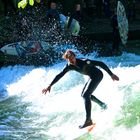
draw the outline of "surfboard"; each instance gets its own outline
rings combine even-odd
[[[79,23],[76,19],[72,19],[72,21],[70,25],[69,29],[72,35],[77,36],[78,35],[80,30],[80,24]],[[65,30],[66,29],[68,29],[68,24],[70,17],[68,16],[62,15],[64,14],[59,14],[60,20],[61,28]]]
[[[96,123],[93,124],[93,125],[86,127],[82,129],[79,130],[82,131],[82,135],[80,135],[74,138],[73,140],[86,140],[94,138],[93,137],[93,135],[91,134],[94,129],[96,125]]]
[[[24,57],[24,56],[34,54],[42,50],[47,50],[49,47],[51,45],[46,42],[40,41],[19,41],[21,42],[17,42],[9,44],[8,44],[4,46],[0,49],[4,54],[9,55],[19,56]]]
[[[121,1],[118,1],[117,6],[117,17],[118,25],[120,36],[122,43],[123,44],[125,45],[127,43],[128,35],[128,29],[129,31],[128,27],[129,25],[128,24],[128,20],[126,15],[125,8]]]

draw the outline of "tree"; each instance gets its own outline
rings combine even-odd
[[[29,5],[33,6],[34,5],[34,1],[37,1],[35,2],[40,3],[41,0],[20,0],[22,1],[18,2],[18,8],[20,8],[24,9],[27,5],[29,2]]]

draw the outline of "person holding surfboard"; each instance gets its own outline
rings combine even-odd
[[[72,13],[68,22],[68,28],[69,28],[72,21],[72,19],[74,19],[78,21],[81,26],[81,22],[83,21],[84,17],[84,15],[81,8],[81,4],[77,3],[75,5],[74,12]]]
[[[112,51],[113,54],[117,54],[119,51],[119,45],[121,40],[120,39],[119,29],[118,24],[117,15],[117,11],[118,10],[114,9],[113,14],[111,18],[111,24],[113,32],[112,33],[113,38]]]
[[[111,71],[106,64],[100,61],[98,61],[87,59],[82,59],[76,58],[76,54],[72,51],[71,50],[67,50],[63,55],[63,58],[68,61],[68,62],[65,67],[54,79],[48,87],[43,89],[42,92],[43,94],[47,94],[45,93],[50,92],[52,86],[57,82],[69,71],[74,70],[84,75],[88,75],[89,76],[89,80],[85,85],[83,89],[82,94],[81,94],[84,100],[85,106],[86,115],[86,119],[84,124],[79,126],[80,130],[81,129],[88,126],[93,125],[93,123],[91,117],[91,101],[93,101],[100,105],[101,107],[105,109],[107,106],[107,105],[98,99],[93,95],[92,94],[94,90],[95,90],[102,79],[103,78],[103,74],[101,70],[97,68],[97,66],[101,67],[103,69],[111,76],[112,80],[119,80],[119,77],[112,73]]]

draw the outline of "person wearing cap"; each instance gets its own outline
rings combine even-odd
[[[106,109],[107,107],[107,105],[103,102],[98,99],[93,95],[92,94],[94,90],[95,90],[102,79],[103,78],[103,74],[101,70],[97,68],[97,66],[101,67],[103,69],[111,76],[112,80],[114,80],[119,81],[119,77],[112,73],[111,71],[106,64],[100,61],[98,61],[87,59],[80,59],[76,58],[76,56],[74,52],[70,50],[68,50],[63,54],[63,58],[68,61],[68,62],[62,71],[56,76],[48,87],[43,89],[42,92],[42,93],[47,94],[45,93],[50,92],[52,86],[57,82],[69,71],[74,70],[84,75],[88,75],[89,76],[89,80],[88,81],[85,85],[83,89],[82,94],[81,94],[84,100],[85,106],[86,115],[86,119],[84,124],[79,126],[80,129],[91,125],[93,124],[91,117],[91,101],[93,101],[100,105],[102,107],[100,108]]]

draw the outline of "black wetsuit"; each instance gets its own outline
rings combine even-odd
[[[107,65],[100,61],[95,61],[87,59],[76,59],[76,65],[68,64],[65,67],[54,79],[50,85],[52,86],[54,84],[68,72],[68,71],[73,70],[74,70],[82,74],[87,75],[90,77],[89,81],[86,83],[82,92],[82,97],[84,98],[85,104],[86,116],[86,120],[91,120],[91,100],[101,105],[104,103],[102,102],[94,96],[93,97],[92,93],[96,88],[102,79],[103,78],[103,74],[101,70],[100,70],[95,66],[98,66],[102,68],[111,76],[113,74],[109,69],[107,66]]]

